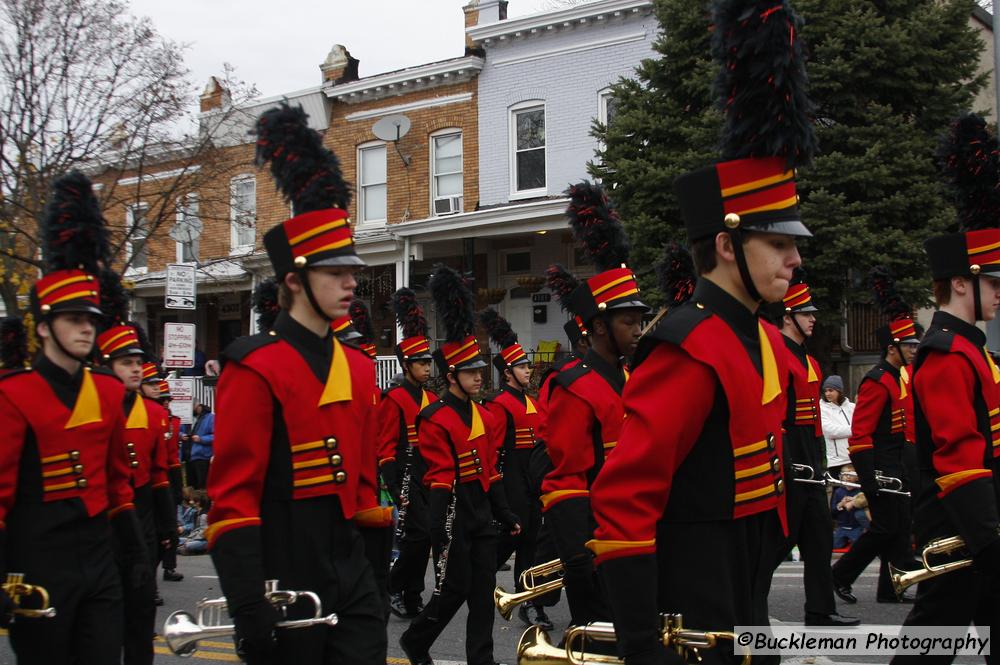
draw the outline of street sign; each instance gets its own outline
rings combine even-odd
[[[186,264],[167,264],[167,280],[165,298],[165,307],[169,309],[181,309],[192,310],[196,309],[196,269],[194,265]]]
[[[168,378],[171,396],[170,409],[171,414],[180,418],[182,424],[193,424],[194,379],[190,378]]]
[[[185,323],[164,323],[164,336],[163,365],[165,369],[190,368],[194,367],[195,361],[195,340],[196,328],[195,324]]]

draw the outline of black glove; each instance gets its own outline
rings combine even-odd
[[[655,554],[615,558],[604,562],[598,568],[598,574],[614,619],[619,655],[624,655],[626,665],[681,665],[686,661],[674,650],[663,647],[660,635],[660,622],[657,604],[657,564]]]
[[[985,574],[993,576],[1000,576],[1000,538],[998,538],[977,553],[973,555],[973,562],[974,568]]]
[[[429,496],[429,506],[430,528],[432,545],[438,548],[442,547],[447,544],[448,538],[446,527],[446,519],[449,505],[452,499],[452,492],[443,488],[431,488]]]
[[[111,520],[113,534],[118,546],[123,567],[128,573],[128,579],[122,581],[130,585],[132,589],[139,589],[149,584],[152,580],[153,571],[149,558],[149,553],[142,537],[139,522],[134,510],[126,509],[118,512]]]
[[[279,612],[268,600],[261,598],[241,608],[233,617],[235,628],[234,640],[237,655],[249,665],[270,665],[278,663],[277,642],[275,636],[275,626],[281,619]]]
[[[394,505],[398,508],[401,506],[400,497],[401,488],[399,474],[399,464],[394,460],[390,460],[380,464],[379,471],[381,476],[392,498]]]
[[[520,524],[520,519],[510,508],[502,482],[498,481],[493,483],[490,487],[489,492],[489,497],[494,518],[510,531]]]

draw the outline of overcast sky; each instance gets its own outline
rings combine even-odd
[[[462,55],[464,47],[464,16],[462,8],[468,0],[322,0],[132,0],[132,13],[151,18],[160,34],[189,46],[185,60],[200,90],[211,75],[221,75],[224,62],[235,66],[238,78],[256,85],[263,98],[315,86],[321,82],[320,66],[333,44],[342,43],[360,63],[361,77]],[[547,10],[565,0],[509,0],[509,17]]]

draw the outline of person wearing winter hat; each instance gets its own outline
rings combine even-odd
[[[833,476],[837,477],[841,466],[851,463],[847,452],[855,404],[846,395],[842,377],[838,375],[828,375],[822,383],[823,398],[820,402],[821,421],[826,444],[826,456],[828,469]]]

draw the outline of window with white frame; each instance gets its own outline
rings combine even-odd
[[[614,96],[611,88],[607,88],[599,92],[598,121],[606,127],[610,127],[614,122],[617,111],[618,102]]]
[[[148,205],[140,203],[129,207],[127,211],[127,243],[126,247],[128,266],[131,271],[138,272],[145,272],[148,268],[148,252],[147,241],[149,229],[148,222]]]
[[[252,250],[256,240],[256,181],[254,175],[241,175],[231,179],[230,188],[231,228],[231,248],[232,252]]]
[[[432,198],[432,214],[440,215],[463,212],[463,152],[462,133],[457,130],[444,130],[431,136]]]
[[[359,223],[385,222],[387,218],[387,174],[386,147],[384,143],[380,143],[358,147],[358,159]]]
[[[177,242],[177,261],[183,263],[197,263],[199,259],[200,242],[198,229],[200,225],[199,210],[199,198],[197,193],[190,193],[183,198],[178,200],[176,222],[178,226],[185,227],[191,231],[186,231],[190,240]]]
[[[511,108],[510,118],[511,168],[511,191],[514,196],[527,196],[544,194],[546,190],[546,148],[545,125],[545,105],[538,101],[522,103]]]

